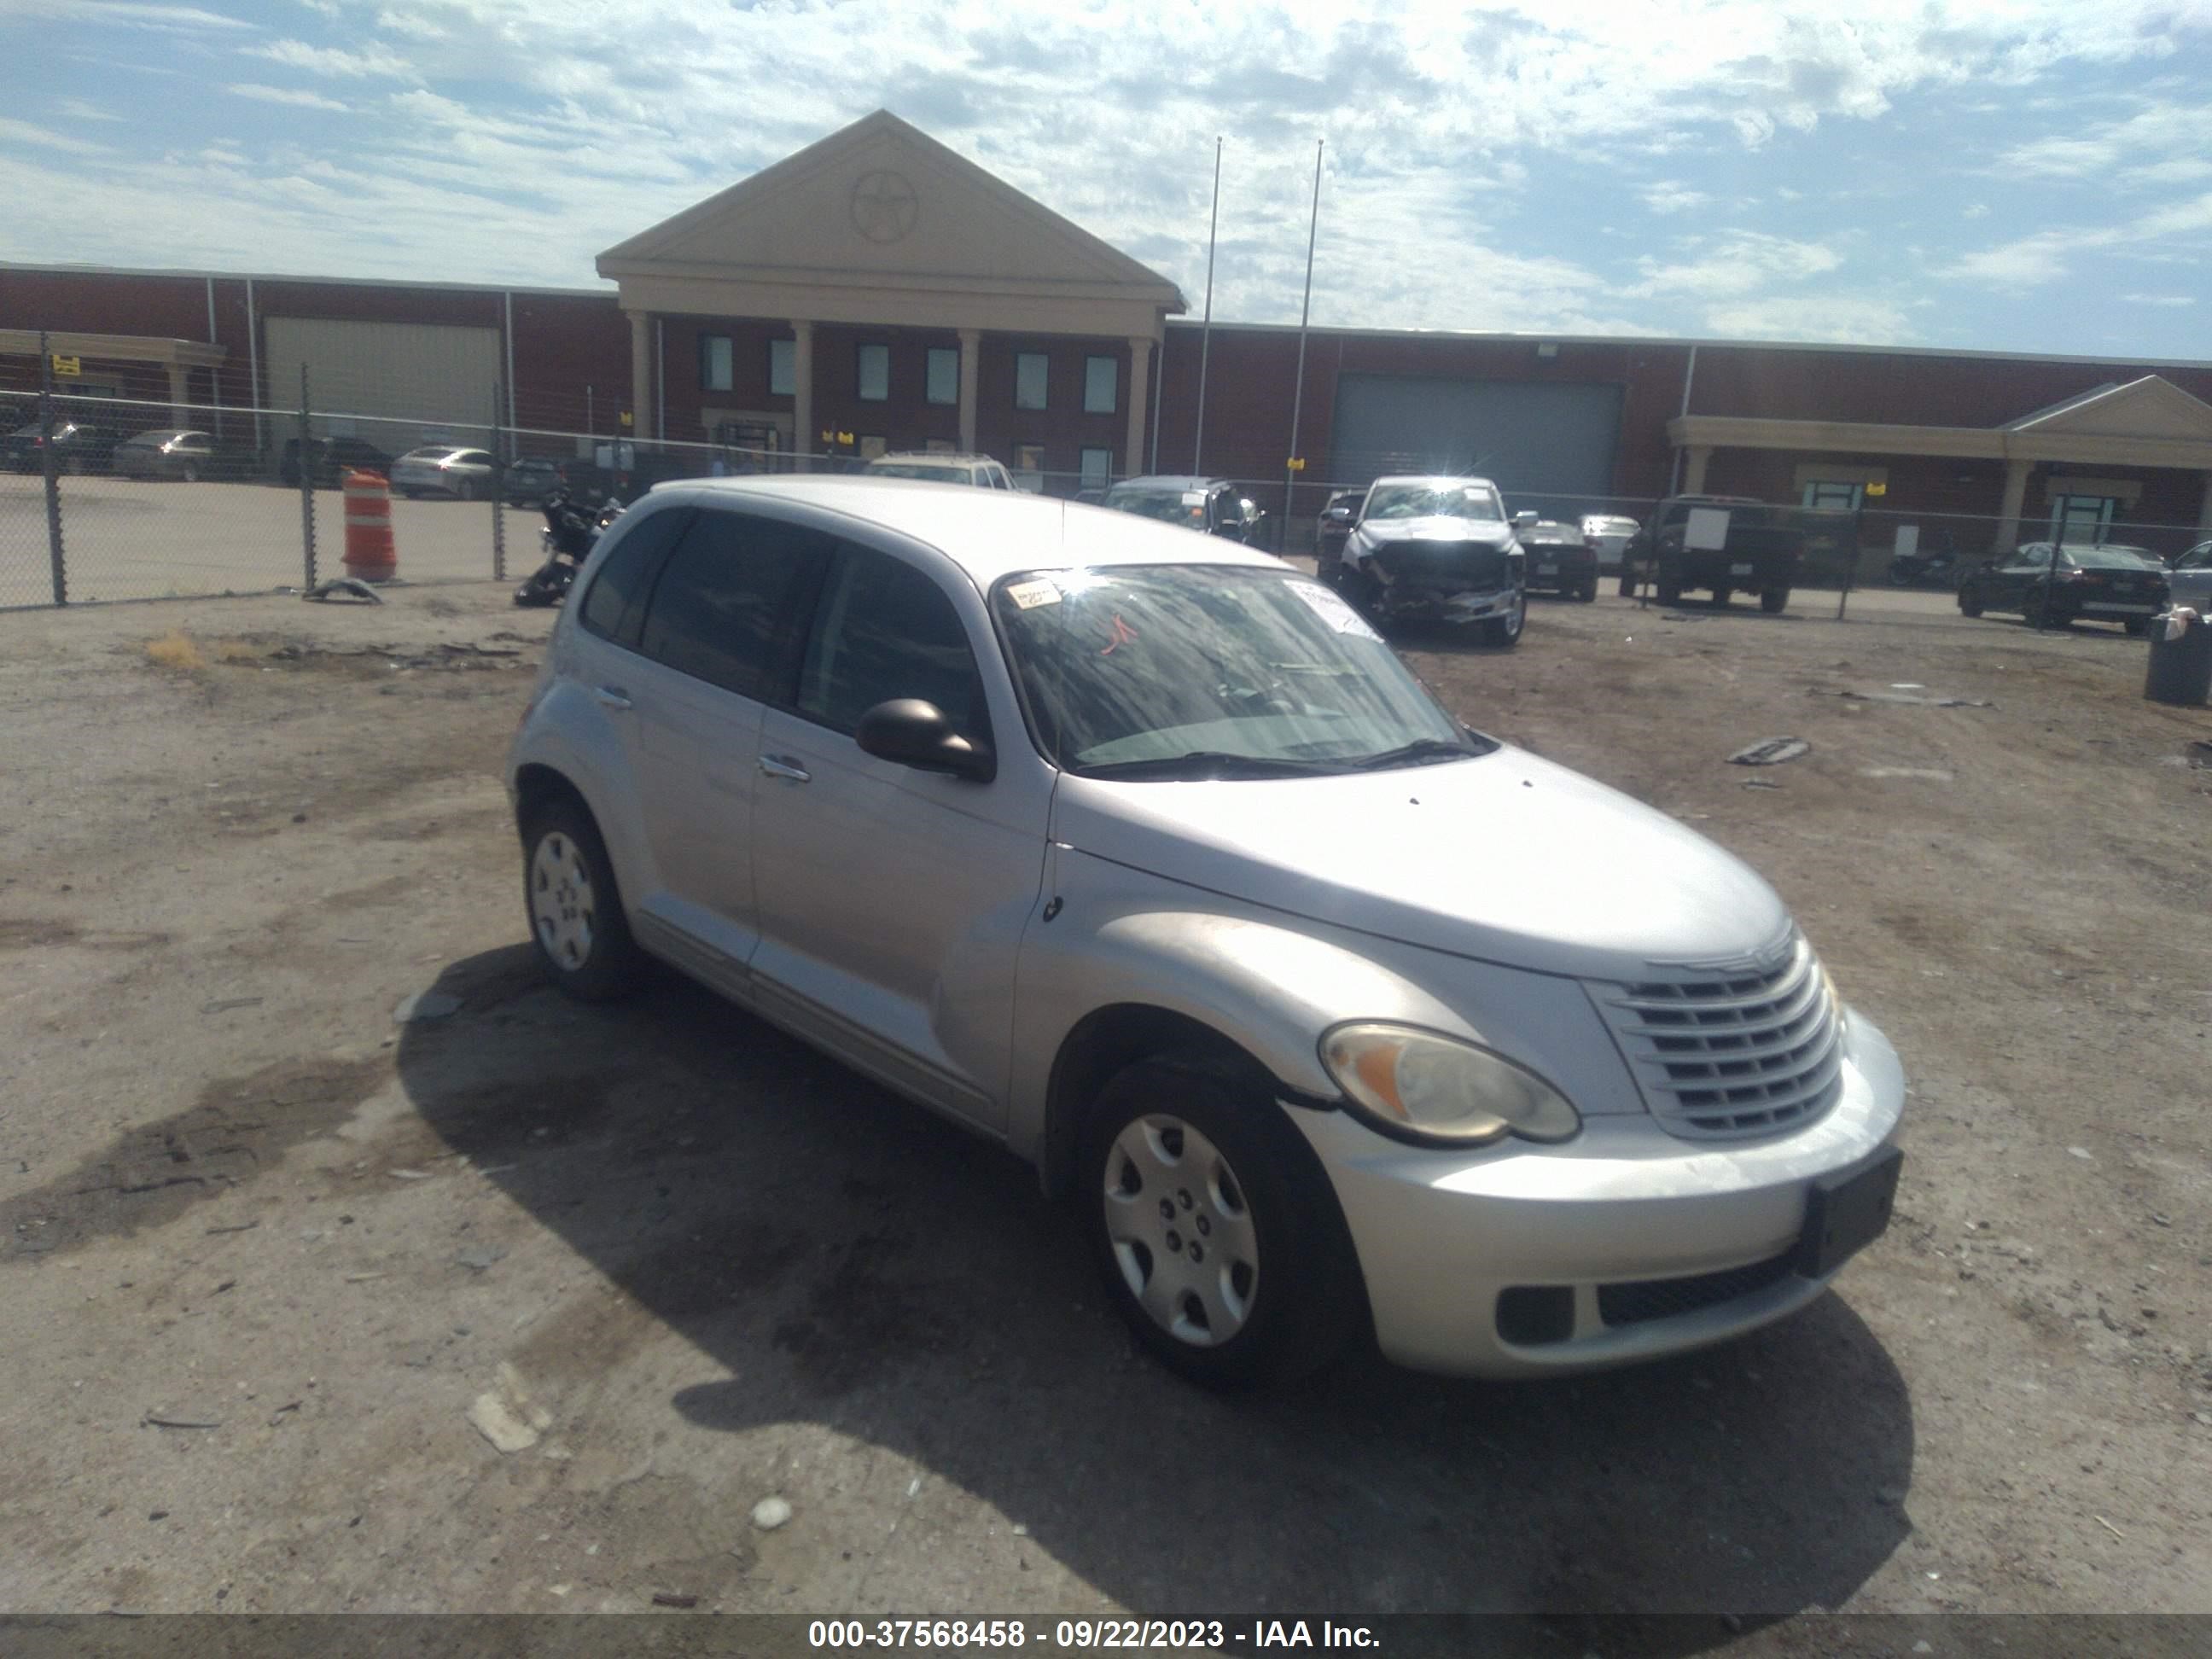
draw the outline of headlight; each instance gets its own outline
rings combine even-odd
[[[1480,1145],[1512,1134],[1542,1142],[1565,1141],[1578,1133],[1582,1121],[1574,1107],[1543,1079],[1475,1044],[1419,1029],[1378,1023],[1353,1023],[1336,1027],[1322,1036],[1320,1058],[1358,1113],[1387,1134],[1431,1144]]]

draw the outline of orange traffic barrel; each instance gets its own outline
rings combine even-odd
[[[349,576],[368,581],[391,580],[397,576],[396,550],[392,525],[390,490],[383,475],[362,470],[349,470],[343,485],[345,534],[343,563]]]

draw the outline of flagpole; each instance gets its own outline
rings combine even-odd
[[[1209,244],[1206,288],[1201,345],[1201,369],[1194,431],[1193,473],[1201,471],[1202,444],[1210,346],[1210,331],[1223,142],[1218,136],[1216,163],[1209,228]]]
[[[1325,140],[1317,140],[1308,258],[1293,396],[1293,410],[1289,453],[1286,462],[1283,520],[1278,538],[1278,550],[1287,550],[1296,474],[1304,466],[1298,447],[1304,380],[1304,367],[1306,356],[1316,242],[1317,236],[1318,205]]]

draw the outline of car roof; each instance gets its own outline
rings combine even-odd
[[[1029,569],[1176,563],[1284,568],[1280,560],[1238,544],[1131,514],[1018,491],[951,491],[924,482],[854,475],[689,480],[656,484],[647,501],[676,500],[699,506],[805,509],[801,516],[829,515],[883,529],[933,548],[985,589],[1005,574]]]
[[[997,465],[993,457],[975,453],[955,453],[926,452],[890,452],[871,459],[868,465],[872,465],[879,462],[925,463],[954,465]]]
[[[1112,490],[1127,488],[1170,489],[1187,490],[1209,489],[1217,486],[1234,487],[1232,481],[1217,477],[1196,475],[1146,475],[1121,480],[1111,486]]]
[[[1407,484],[1439,487],[1447,486],[1480,485],[1494,490],[1497,487],[1492,481],[1486,477],[1465,475],[1430,474],[1426,475],[1389,475],[1375,478],[1370,489],[1384,485]]]

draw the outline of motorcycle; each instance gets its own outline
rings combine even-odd
[[[1888,581],[1898,586],[1954,589],[1964,573],[1964,565],[1952,549],[1936,549],[1893,558],[1888,568]]]
[[[540,568],[518,586],[514,595],[514,605],[524,607],[553,607],[563,603],[577,574],[600,536],[625,510],[623,501],[611,495],[595,505],[577,505],[565,491],[556,489],[548,494],[540,506],[548,523],[541,533],[541,553],[544,557]]]

